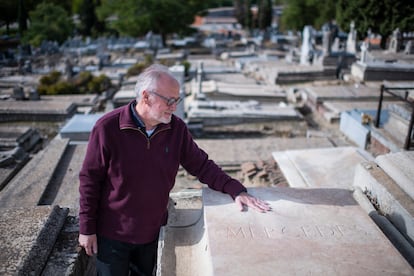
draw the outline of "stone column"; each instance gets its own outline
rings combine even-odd
[[[312,63],[314,51],[312,43],[312,26],[305,26],[303,32],[303,37],[301,49],[300,64],[304,65],[308,65]]]
[[[355,24],[353,20],[350,25],[350,30],[348,34],[346,46],[346,50],[348,53],[355,54],[357,51],[356,45],[358,44],[356,43],[357,37],[357,32],[355,29]]]
[[[360,62],[362,63],[366,63],[367,61],[368,45],[368,43],[364,41],[361,46],[361,55]]]

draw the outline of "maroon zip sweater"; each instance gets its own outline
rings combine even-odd
[[[173,115],[170,124],[159,124],[154,133],[149,137],[136,125],[130,110],[134,101],[127,105],[114,110],[106,114],[97,121],[91,133],[85,158],[80,173],[80,234],[97,234],[108,238],[130,243],[139,244],[150,242],[157,238],[161,226],[166,224],[169,193],[174,185],[176,175],[180,164],[189,173],[198,177],[199,181],[218,191],[228,194],[234,198],[240,193],[247,190],[243,185],[223,172],[193,140],[184,122],[179,118]]]

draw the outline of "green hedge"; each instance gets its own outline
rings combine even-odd
[[[49,74],[41,77],[38,87],[38,91],[40,95],[53,95],[76,94],[91,94],[95,93],[99,94],[106,90],[112,86],[110,79],[106,75],[94,76],[91,72],[83,71],[73,78],[69,80],[65,80],[60,72],[56,71],[53,71]]]

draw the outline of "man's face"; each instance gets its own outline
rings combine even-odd
[[[159,82],[156,90],[148,91],[152,98],[151,103],[151,107],[149,112],[151,119],[157,123],[161,123],[168,124],[171,120],[171,115],[175,112],[177,105],[179,101],[179,86],[177,82],[172,80],[159,81]]]

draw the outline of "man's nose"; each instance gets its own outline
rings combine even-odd
[[[177,107],[178,103],[176,102],[175,102],[169,106],[170,110],[171,110],[175,111]]]

